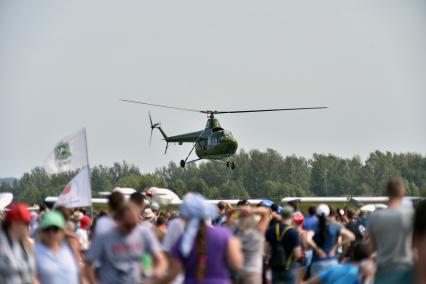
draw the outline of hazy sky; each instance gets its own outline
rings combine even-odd
[[[169,135],[202,129],[206,119],[203,115],[122,103],[119,97],[193,108],[226,110],[239,109],[326,105],[329,110],[235,115],[224,115],[219,118],[223,127],[232,131],[244,150],[274,148],[284,155],[294,154],[309,157],[315,152],[335,154],[346,157],[359,154],[363,159],[373,150],[426,153],[426,1],[404,0],[362,1],[358,0],[312,1],[87,1],[0,1],[0,177],[19,176],[36,166],[42,165],[48,154],[60,139],[82,127],[87,127],[90,160],[92,165],[105,164],[126,160],[148,171],[185,157],[191,145],[171,146],[166,157],[159,133],[154,134],[152,147],[148,146],[149,134],[148,109]]]

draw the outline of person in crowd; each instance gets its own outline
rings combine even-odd
[[[159,216],[160,206],[158,203],[153,201],[152,203],[151,201],[150,207],[152,211],[155,216]]]
[[[28,228],[31,217],[27,205],[21,203],[17,203],[11,205],[5,215],[0,232],[0,283],[7,283],[26,284],[33,283],[35,275],[35,263],[34,256],[31,245],[29,241],[29,230]]]
[[[330,267],[338,264],[338,258],[337,251],[339,246],[348,244],[355,239],[355,236],[348,230],[342,226],[337,224],[331,219],[329,219],[330,213],[330,207],[326,204],[321,204],[317,207],[316,212],[318,217],[318,221],[307,234],[307,243],[314,251],[311,267],[311,275],[316,275],[321,271]]]
[[[72,212],[72,209],[63,207],[64,206],[60,206],[56,208],[55,207],[55,211],[60,213],[63,217],[65,221],[64,235],[66,242],[70,245],[74,252],[77,257],[78,262],[81,262],[83,258],[82,250],[81,247],[80,242],[75,232],[79,228],[80,224],[80,219],[82,218],[83,214],[79,211]]]
[[[117,191],[113,191],[108,197],[108,210],[107,215],[98,218],[96,222],[96,225],[94,229],[94,235],[102,234],[107,232],[109,231],[116,226],[115,218],[117,210],[122,207],[125,201],[124,195],[121,193]]]
[[[65,220],[62,214],[55,210],[44,213],[44,214],[40,222],[40,240],[36,243],[35,248],[37,275],[38,280],[43,284],[79,284],[81,281],[78,256],[65,237]]]
[[[151,208],[146,208],[143,212],[143,220],[142,224],[147,227],[150,228],[152,228],[155,223],[156,219],[156,215],[153,213]]]
[[[292,207],[294,212],[300,212],[300,211],[298,207],[298,200],[293,200],[288,202],[288,206]]]
[[[386,184],[385,194],[389,199],[388,204],[388,208],[376,211],[369,216],[367,224],[367,237],[371,248],[377,252],[377,269],[375,283],[385,283],[389,284],[396,283],[401,275],[406,273],[410,268],[412,264],[412,231],[413,225],[412,221],[414,212],[412,206],[404,206],[401,204],[405,193],[405,186],[403,178],[393,178]]]
[[[162,242],[166,233],[168,228],[167,225],[166,220],[163,216],[159,216],[156,221],[155,225],[153,229],[156,236],[159,241]]]
[[[281,222],[269,227],[266,233],[266,240],[270,247],[270,255],[269,266],[272,272],[272,284],[287,283],[291,284],[296,283],[296,273],[297,267],[296,262],[302,258],[300,238],[298,232],[292,227],[294,211],[292,207],[286,206],[281,210]]]
[[[75,232],[75,234],[78,240],[79,240],[80,248],[84,253],[85,250],[86,252],[89,247],[89,229],[91,224],[91,220],[89,216],[85,215],[83,216],[82,216],[79,222],[79,225]]]
[[[352,243],[350,251],[350,261],[342,264],[343,265],[335,265],[323,270],[317,275],[304,282],[303,279],[304,270],[302,270],[298,278],[298,284],[340,284],[363,283],[371,283],[372,279],[372,275],[369,271],[365,271],[362,265],[364,261],[365,261],[369,258],[370,254],[368,247],[366,244],[360,241],[355,241],[357,242]]]
[[[98,235],[93,239],[92,244],[86,255],[85,268],[85,273],[88,279],[89,283],[97,283],[97,279],[101,284],[114,283],[136,284],[141,282],[141,276],[140,263],[145,252],[150,253],[154,260],[154,265],[152,277],[159,277],[164,274],[167,264],[158,242],[152,232],[147,228],[143,226],[138,226],[139,218],[126,202],[120,206],[115,212],[116,226],[106,233]],[[97,278],[94,271],[94,263],[99,261],[100,265]]]
[[[413,233],[413,249],[416,255],[414,264],[413,269],[406,272],[400,279],[399,283],[416,284],[422,283],[426,283],[426,217],[426,200],[423,200],[417,205],[414,218]]]
[[[217,203],[218,212],[218,216],[212,221],[213,225],[222,225],[226,220],[226,211],[228,207],[226,202],[225,201],[221,201]]]
[[[163,251],[164,251],[170,262],[171,256],[172,258],[172,250],[173,246],[184,232],[185,228],[185,224],[184,219],[178,216],[170,220],[168,224],[168,229],[164,237],[162,244]],[[174,284],[182,284],[184,279],[184,275],[181,271],[172,282]]]
[[[146,206],[145,203],[145,199],[144,195],[139,192],[135,192],[131,194],[129,198],[129,205],[138,217],[139,218],[141,217],[144,210]]]
[[[35,238],[35,237],[37,233],[39,221],[39,216],[37,212],[30,212],[31,216],[30,225],[29,224],[30,236],[31,238]]]
[[[355,239],[358,241],[362,240],[364,237],[365,232],[366,228],[361,224],[358,221],[358,216],[357,212],[351,209],[348,209],[346,213],[348,221],[345,225],[345,228],[352,232],[355,236]]]
[[[270,208],[260,207],[252,208],[248,206],[245,206],[234,209],[240,212],[240,216],[238,230],[235,236],[241,241],[242,251],[244,259],[243,267],[238,274],[236,282],[242,284],[258,284],[262,283],[262,266],[264,250],[265,237],[265,233],[268,227],[270,219]],[[257,216],[260,216],[260,220],[258,220]]]
[[[310,206],[308,209],[308,216],[305,218],[304,223],[304,230],[308,231],[312,231],[315,225],[318,221],[318,219],[316,215],[316,207],[314,206]]]
[[[230,232],[225,228],[208,226],[206,220],[213,220],[217,215],[217,208],[212,205],[206,204],[204,197],[197,193],[188,193],[184,198],[181,207],[181,215],[187,224],[183,234],[174,245],[171,254],[170,269],[170,273],[165,277],[156,281],[156,283],[170,283],[183,268],[185,277],[184,284],[206,283],[211,284],[230,284],[229,269],[237,270],[241,269],[243,264],[243,257],[241,251],[241,245],[238,239],[232,236]]]
[[[308,231],[304,230],[304,219],[305,221],[304,215],[300,212],[296,212],[293,218],[294,226],[299,235],[300,239],[301,246],[301,250],[303,262],[302,265],[306,267],[310,266],[312,260],[313,254],[312,250],[307,243],[307,235]]]
[[[248,200],[241,200],[237,202],[236,206],[238,207],[245,206],[249,206],[250,204]]]

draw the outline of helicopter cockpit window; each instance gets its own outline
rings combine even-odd
[[[212,132],[222,131],[224,129],[222,128],[216,127],[218,128],[214,128],[213,127]]]

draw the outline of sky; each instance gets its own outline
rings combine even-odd
[[[125,160],[148,172],[185,158],[192,145],[172,146],[164,156],[164,144],[159,133],[154,133],[152,146],[148,146],[149,134],[148,110],[156,121],[160,121],[167,134],[172,135],[204,129],[206,119],[205,115],[123,103],[118,100],[124,98],[198,109],[234,110],[258,108],[328,106],[327,110],[227,115],[218,116],[223,128],[231,130],[239,143],[239,149],[276,149],[284,156],[293,154],[309,158],[314,153],[331,153],[344,157],[358,155],[364,160],[373,150],[426,153],[426,2],[419,0],[396,0],[250,1],[185,1],[14,1],[0,0],[0,177],[18,177],[43,163],[59,140],[83,127],[87,129],[90,165],[106,165]]]

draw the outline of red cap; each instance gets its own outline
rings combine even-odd
[[[302,224],[304,221],[304,217],[302,213],[298,212],[294,214],[294,222],[298,225]]]
[[[26,204],[20,203],[15,203],[10,206],[9,209],[6,214],[5,219],[6,222],[16,222],[29,223],[31,219],[31,215]]]
[[[88,229],[91,224],[91,218],[88,216],[86,215],[82,217],[80,221],[80,226],[81,228],[86,230],[87,229]]]

